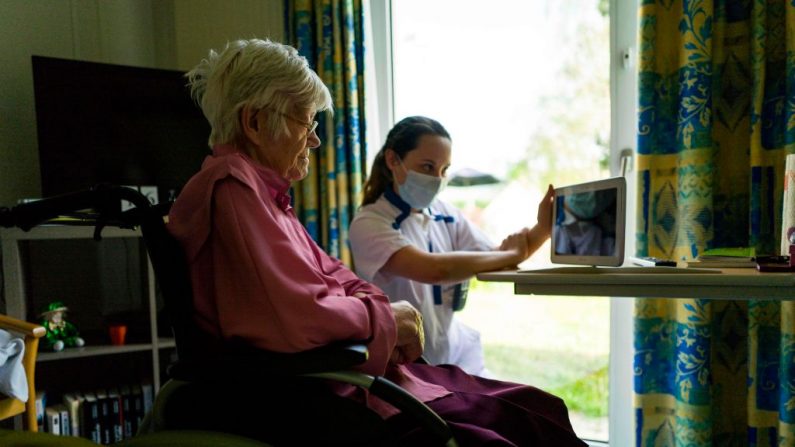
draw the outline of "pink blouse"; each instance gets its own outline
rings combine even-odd
[[[171,209],[168,228],[185,248],[191,273],[197,324],[204,330],[224,340],[239,339],[259,348],[280,352],[298,352],[342,340],[368,340],[369,359],[358,370],[373,375],[384,375],[426,402],[450,393],[445,388],[420,380],[398,365],[389,364],[388,360],[396,342],[396,327],[389,300],[379,288],[359,278],[338,260],[327,255],[310,237],[293,212],[288,193],[290,183],[275,172],[258,164],[231,145],[213,147],[213,154],[205,160],[200,171],[186,185]],[[390,406],[371,399],[370,406],[385,417],[397,411]],[[345,395],[352,392],[348,389],[339,391]]]

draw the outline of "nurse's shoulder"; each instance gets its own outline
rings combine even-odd
[[[400,212],[399,210],[382,197],[372,203],[361,207],[357,211],[352,222],[352,227],[357,221],[368,220],[375,220],[392,222]]]

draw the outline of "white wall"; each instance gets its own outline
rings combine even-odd
[[[283,40],[283,6],[280,0],[0,0],[0,59],[2,67],[0,71],[0,206],[11,206],[20,198],[39,197],[40,187],[34,101],[30,55],[39,55],[127,65],[186,70],[193,66],[212,48],[220,48],[227,40],[252,37],[269,37],[275,40]]]
[[[206,56],[210,48],[219,49],[228,41],[243,38],[268,38],[278,41],[284,41],[284,19],[283,0],[174,0],[176,53],[176,68],[184,70],[190,69]]]

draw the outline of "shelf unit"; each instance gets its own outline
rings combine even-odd
[[[94,226],[82,226],[42,225],[34,228],[27,232],[15,228],[9,229],[0,229],[0,242],[2,246],[5,310],[7,315],[24,320],[30,320],[28,313],[28,300],[26,285],[24,260],[21,246],[23,242],[32,241],[78,239],[92,239],[94,234]],[[154,390],[160,389],[160,363],[161,350],[175,347],[174,339],[158,337],[158,317],[155,282],[153,270],[147,256],[146,265],[146,284],[145,299],[148,305],[148,314],[149,330],[148,339],[141,343],[136,342],[118,346],[109,344],[89,344],[80,348],[67,348],[60,352],[52,352],[40,351],[38,358],[39,367],[49,368],[49,364],[62,360],[83,358],[88,359],[100,356],[114,356],[122,354],[148,351],[151,356],[152,368],[151,377]],[[119,238],[141,239],[141,231],[109,227],[102,230],[102,239]],[[37,383],[37,387],[45,388],[46,384]]]

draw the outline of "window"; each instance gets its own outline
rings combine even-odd
[[[371,1],[376,85],[378,89],[377,120],[383,133],[397,120],[409,115],[426,115],[440,120],[453,138],[453,174],[466,167],[492,174],[504,181],[499,185],[447,189],[444,198],[460,207],[496,240],[535,221],[535,207],[546,184],[564,185],[618,174],[618,149],[635,147],[635,105],[632,51],[635,45],[636,5],[626,0],[527,1],[507,0],[485,4],[479,2],[402,0],[401,2]],[[530,383],[563,396],[572,407],[572,398],[580,400],[572,411],[576,431],[585,439],[608,440],[606,382],[609,371],[609,437],[614,445],[632,444],[631,300],[520,297],[495,284],[476,284],[461,319],[482,332],[489,367],[500,378]],[[549,248],[544,246],[529,262],[534,266],[548,261]],[[383,140],[377,133],[370,136],[371,157]],[[634,192],[634,183],[629,175],[628,190]],[[549,359],[563,360],[553,366]],[[594,398],[580,398],[590,392]]]

